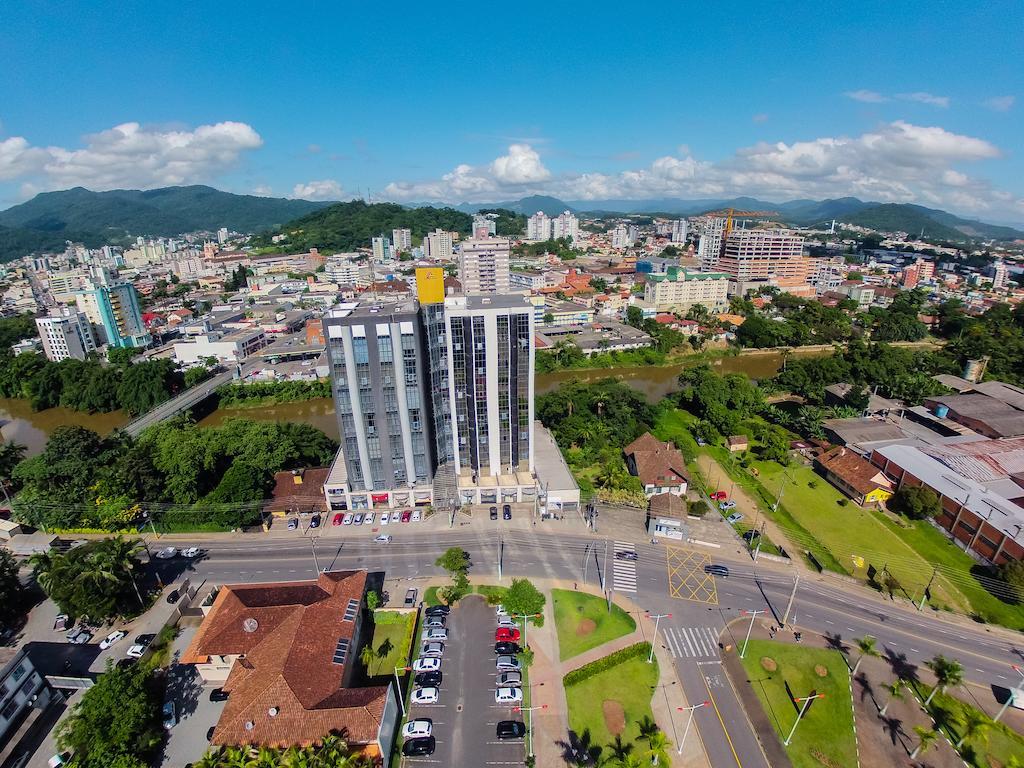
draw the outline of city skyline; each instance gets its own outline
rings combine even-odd
[[[576,200],[754,196],[773,201],[850,195],[879,202],[914,202],[996,222],[1024,223],[1016,118],[1020,96],[1018,5],[952,3],[939,15],[869,3],[819,14],[810,4],[791,4],[783,18],[755,6],[695,11],[671,8],[632,24],[612,24],[601,6],[568,12],[567,28],[527,4],[498,24],[454,11],[450,35],[422,35],[432,24],[425,11],[411,8],[400,29],[373,8],[317,9],[300,3],[286,19],[272,19],[227,3],[198,16],[157,4],[124,15],[95,4],[89,11],[46,8],[47,25],[36,23],[45,6],[23,1],[9,6],[1,36],[10,74],[0,89],[0,206],[7,207],[41,191],[80,185],[99,190],[207,183],[235,192],[318,199],[364,196],[401,202],[494,202],[540,193]],[[474,20],[489,32],[484,44],[471,38]],[[949,66],[953,39],[956,66]]]

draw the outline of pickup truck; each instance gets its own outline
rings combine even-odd
[[[416,603],[418,595],[418,589],[412,588],[407,590],[404,601],[404,606],[408,608],[414,607]]]

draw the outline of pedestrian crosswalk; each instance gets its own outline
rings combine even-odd
[[[709,658],[718,656],[718,636],[716,631],[709,627],[666,627],[663,632],[665,639],[665,644],[673,657]]]
[[[616,541],[615,545],[613,565],[613,589],[622,592],[637,592],[636,564],[633,560],[619,559],[619,553],[635,553],[635,547],[633,543],[620,541]]]

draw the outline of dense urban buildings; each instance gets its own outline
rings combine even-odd
[[[468,294],[485,293],[507,293],[509,289],[509,269],[510,241],[506,238],[488,238],[471,238],[461,242],[458,249],[459,255],[459,275],[463,291]]]
[[[758,283],[766,283],[782,288],[799,289],[807,285],[809,264],[803,255],[804,238],[792,232],[779,230],[753,229],[733,229],[726,238],[721,255],[717,262],[716,271],[728,274],[737,287],[735,292],[743,295],[748,287],[756,287]]]
[[[97,348],[91,324],[85,314],[70,308],[64,308],[62,312],[48,317],[37,318],[36,323],[44,353],[49,360],[56,362],[67,359],[84,360]]]
[[[85,282],[85,289],[74,295],[80,312],[84,313],[94,327],[94,333],[101,343],[113,347],[147,347],[151,342],[151,337],[142,320],[138,296],[135,288],[131,283],[112,279],[108,270],[98,267]]]

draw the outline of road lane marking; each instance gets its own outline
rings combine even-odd
[[[739,758],[732,740],[720,711],[707,679],[702,670],[701,676],[706,688],[709,699],[714,709],[735,761],[738,768],[742,768],[742,764]]]

